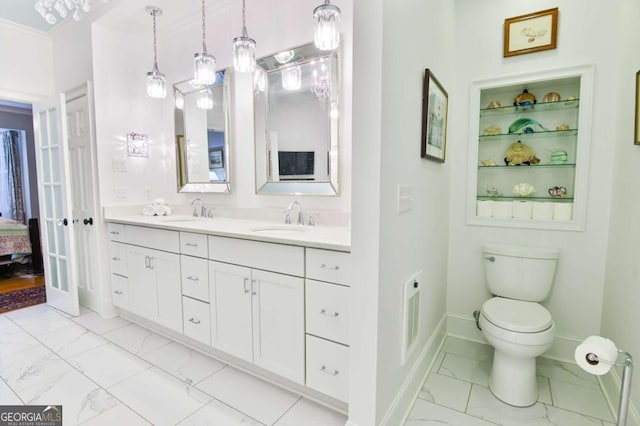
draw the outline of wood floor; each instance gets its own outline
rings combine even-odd
[[[44,276],[40,275],[39,276],[29,277],[21,277],[4,279],[0,279],[0,294],[22,289],[41,286],[45,285]]]

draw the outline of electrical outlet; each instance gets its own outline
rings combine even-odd
[[[145,187],[144,190],[144,199],[146,200],[150,200],[152,197],[152,192],[150,187]]]
[[[124,201],[128,200],[128,188],[122,187],[120,188],[116,188],[114,191],[114,197],[116,201]]]
[[[112,170],[115,172],[127,172],[127,165],[126,160],[127,159],[123,158],[114,157],[112,160]]]

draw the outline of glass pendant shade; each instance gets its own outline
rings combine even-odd
[[[167,88],[166,77],[155,68],[152,71],[147,73],[147,93],[149,97],[156,98],[166,98]]]
[[[154,6],[148,6],[144,9],[153,17],[153,46],[154,62],[152,71],[147,73],[147,93],[150,98],[165,98],[167,93],[167,87],[166,76],[159,71],[157,63],[157,41],[156,20],[157,16],[162,16],[162,10]],[[79,12],[77,8],[75,12]]]
[[[196,101],[197,107],[201,109],[208,110],[212,109],[214,104],[212,91],[208,89],[201,90]]]
[[[254,93],[263,92],[264,94],[266,87],[266,72],[262,67],[257,65],[254,74]]]
[[[183,110],[184,108],[184,97],[183,93],[178,90],[174,90],[174,99],[175,107],[178,109]]]
[[[317,48],[324,51],[334,50],[339,46],[340,38],[340,25],[341,17],[339,8],[333,5],[329,4],[328,1],[326,3],[315,8],[313,15],[314,25],[314,43]]]
[[[216,61],[214,56],[204,52],[194,54],[194,83],[200,85],[209,85],[214,84],[216,71]]]
[[[233,45],[233,49],[234,69],[238,72],[252,72],[256,69],[255,50],[256,44],[254,40],[248,37],[243,36],[234,38]]]
[[[282,85],[284,89],[292,91],[301,89],[301,70],[299,66],[295,66],[289,68],[283,69],[281,72]]]

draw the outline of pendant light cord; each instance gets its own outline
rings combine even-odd
[[[154,11],[152,11],[153,23],[153,31],[154,51],[154,71],[158,71],[157,62],[157,36],[156,17],[157,13],[154,9]]]
[[[246,21],[245,17],[246,13],[246,0],[243,0],[242,5],[242,37],[248,37],[248,35],[246,27]]]
[[[207,53],[206,44],[206,29],[205,8],[205,0],[202,0],[202,37],[203,49],[203,53]]]

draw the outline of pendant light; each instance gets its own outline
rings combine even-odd
[[[160,8],[153,6],[148,6],[144,9],[153,17],[153,30],[154,52],[154,63],[152,71],[147,73],[147,95],[153,98],[165,98],[167,93],[166,86],[166,76],[158,70],[157,61],[157,42],[156,21],[156,17],[162,15],[162,11]]]
[[[340,40],[340,22],[341,20],[340,9],[336,6],[330,4],[330,0],[325,0],[325,3],[315,8],[313,13],[314,27],[314,43],[317,48],[324,51],[334,50],[338,47]]]
[[[200,85],[212,85],[215,81],[215,70],[216,64],[215,57],[207,53],[206,46],[206,27],[205,4],[205,0],[202,0],[202,52],[194,54],[194,83]]]
[[[242,5],[242,35],[233,39],[233,51],[234,69],[238,72],[253,72],[256,66],[255,51],[256,44],[254,40],[248,36],[245,19],[246,11],[246,1],[243,0]]]

